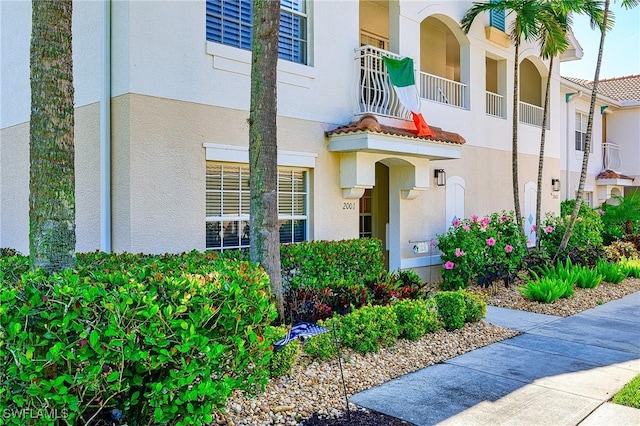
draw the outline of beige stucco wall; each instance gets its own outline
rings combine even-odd
[[[0,247],[11,247],[25,254],[29,252],[29,123],[23,123],[0,130],[1,149],[0,162],[0,180],[2,184],[0,199],[2,206],[0,218]],[[100,201],[99,162],[99,103],[76,108],[74,133],[75,137],[76,191],[76,250],[81,252],[95,250],[100,247]]]

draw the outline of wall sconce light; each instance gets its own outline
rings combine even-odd
[[[444,169],[435,169],[434,172],[435,181],[437,186],[445,186],[446,184],[446,173]]]
[[[561,183],[559,179],[552,179],[552,190],[555,192],[559,192],[561,189]]]

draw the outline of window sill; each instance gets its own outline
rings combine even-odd
[[[206,43],[206,53],[213,57],[213,68],[219,70],[250,76],[251,72],[251,52],[246,50],[208,41]],[[316,77],[316,73],[313,67],[279,59],[278,62],[278,82],[300,87],[309,88]]]

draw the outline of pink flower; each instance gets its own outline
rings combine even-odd
[[[435,247],[437,243],[435,240],[432,240],[430,244],[431,247]]]
[[[496,240],[492,237],[486,240],[486,244],[489,246],[494,246],[496,242]]]
[[[447,261],[444,266],[446,268],[444,269],[450,270],[454,268],[454,263],[450,261]]]
[[[466,224],[464,226],[463,224],[463,228],[466,232],[470,232],[470,226]]]
[[[583,218],[581,217],[577,217],[576,220],[578,222],[582,222]]]
[[[600,209],[596,211],[598,212],[598,215],[599,213],[602,217],[605,213],[605,211]]]
[[[455,227],[459,227],[460,223],[459,219],[456,218],[453,222],[453,226]]]
[[[461,248],[456,248],[455,253],[456,257],[460,257],[466,255],[466,252],[463,251],[459,249]]]
[[[504,248],[504,249],[507,253],[511,253],[513,250],[513,246],[509,245],[506,245]]]
[[[474,215],[471,216],[472,223],[473,222],[477,222],[478,216],[474,214]]]
[[[503,215],[500,220],[501,223],[503,223],[507,221],[508,219],[506,215]]]
[[[535,233],[537,229],[536,225],[532,225],[530,233],[531,234]]]
[[[551,226],[547,226],[544,230],[544,232],[548,234],[549,233],[553,232],[554,228]]]
[[[488,217],[484,217],[481,221],[481,225],[485,227],[491,222],[491,219]]]

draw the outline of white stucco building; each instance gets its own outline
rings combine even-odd
[[[281,238],[285,243],[312,239],[380,238],[385,244],[389,269],[419,268],[439,263],[437,252],[414,253],[415,242],[429,241],[445,231],[453,218],[513,209],[511,188],[511,129],[514,49],[505,33],[501,16],[478,16],[467,36],[458,25],[472,1],[327,1],[283,0],[278,75],[278,146],[279,146]],[[103,250],[155,253],[215,249],[248,245],[248,116],[250,83],[250,0],[228,2],[219,0],[73,2],[74,83],[76,90],[76,131],[77,251]],[[0,1],[2,94],[0,103],[0,246],[28,252],[30,1]],[[541,115],[548,64],[539,59],[537,44],[525,43],[521,46],[520,61],[519,175],[523,216],[530,227],[534,216]],[[555,71],[552,76],[542,211],[558,211],[561,193],[552,191],[552,179],[576,182],[571,151],[566,161],[561,159],[571,138],[574,110],[586,99],[586,89],[579,89]],[[390,86],[381,57],[412,57],[423,114],[437,136],[419,139],[411,132],[413,125]],[[635,121],[635,142],[613,132],[613,118],[608,122],[608,134],[623,149],[625,143],[636,143],[636,157],[639,132]],[[604,100],[625,121],[622,101]],[[572,49],[561,60],[577,59],[580,46],[572,39]],[[444,170],[447,185],[436,186],[435,170]],[[584,90],[585,96],[565,103],[565,95]],[[626,172],[639,176],[638,157]]]

